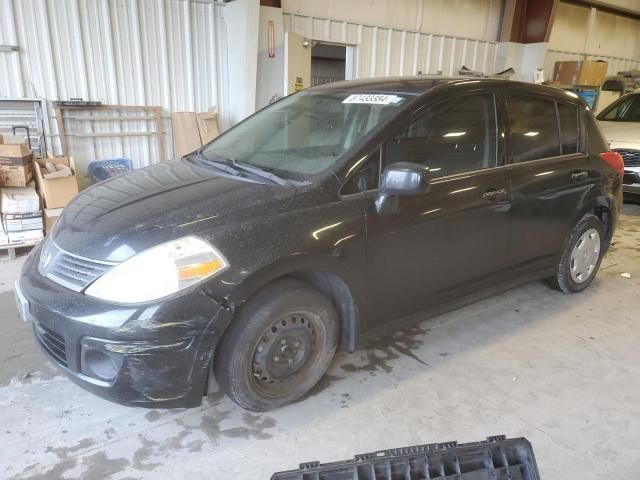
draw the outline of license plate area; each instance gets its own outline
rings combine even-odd
[[[14,282],[15,292],[15,299],[18,312],[23,321],[27,322],[31,320],[30,315],[29,306],[29,302],[23,294],[20,288],[18,280]]]

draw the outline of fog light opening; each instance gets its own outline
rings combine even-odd
[[[102,380],[109,381],[113,380],[116,376],[117,372],[117,367],[115,362],[107,353],[94,349],[89,349],[84,352],[84,368],[95,377]]]

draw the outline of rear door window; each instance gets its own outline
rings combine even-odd
[[[575,153],[579,152],[579,134],[578,109],[576,105],[565,103],[558,103],[558,115],[560,123],[561,143],[562,153],[563,155]]]
[[[560,138],[555,101],[525,96],[512,96],[509,100],[508,108],[509,116],[508,120],[511,134],[511,152],[512,162],[516,163],[552,157],[561,155]]]
[[[496,163],[496,128],[495,105],[493,95],[486,94],[464,96],[436,107],[402,129],[385,143],[383,161],[385,166],[397,162],[413,162],[428,166],[433,177],[438,177],[463,172],[495,167]]]

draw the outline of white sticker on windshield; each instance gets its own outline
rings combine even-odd
[[[400,102],[402,98],[396,95],[376,94],[352,94],[341,103],[356,104],[372,104],[387,105]]]

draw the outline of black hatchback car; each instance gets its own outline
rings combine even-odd
[[[404,326],[417,310],[432,315],[532,280],[547,279],[565,293],[582,291],[592,282],[614,231],[622,198],[622,159],[607,147],[588,108],[572,92],[504,80],[413,77],[343,82],[302,91],[263,109],[195,153],[106,181],[84,191],[65,209],[49,238],[28,257],[15,291],[23,318],[32,321],[37,344],[70,378],[94,393],[123,404],[160,407],[196,406],[201,402],[212,374],[226,394],[245,409],[259,411],[270,410],[300,398],[321,379],[338,348],[351,352],[359,343]]]

